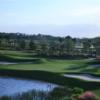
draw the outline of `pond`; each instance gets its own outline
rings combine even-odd
[[[100,82],[100,77],[93,76],[89,74],[64,74],[65,77],[73,78],[80,79],[87,81]]]
[[[34,80],[19,79],[8,77],[1,77],[0,75],[0,96],[10,96],[15,94],[19,94],[20,92],[20,94],[24,92],[27,92],[33,90],[40,91],[44,91],[48,92],[52,90],[54,88],[58,86],[54,84],[53,84],[40,81]]]

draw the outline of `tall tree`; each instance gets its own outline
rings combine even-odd
[[[65,41],[67,54],[71,54],[69,55],[73,54],[74,48],[74,43],[71,37],[69,36],[65,38]]]
[[[35,51],[36,51],[37,47],[37,45],[35,41],[31,40],[29,43],[29,49]]]
[[[19,40],[18,43],[18,49],[21,50],[25,50],[26,46],[26,44],[25,40]]]

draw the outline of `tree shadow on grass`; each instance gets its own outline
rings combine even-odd
[[[96,73],[98,70],[98,68],[93,68],[91,69],[82,69],[81,72],[92,73]]]
[[[72,67],[72,65],[67,68],[63,69],[66,70],[77,70],[82,69],[88,67],[86,64],[84,65],[78,66],[74,65],[76,66],[73,65]]]

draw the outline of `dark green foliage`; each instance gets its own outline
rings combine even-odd
[[[11,97],[9,96],[2,96],[4,97],[0,97],[0,100],[11,100]]]
[[[37,43],[36,42],[31,40],[29,43],[29,50],[31,50],[36,51],[37,47]]]
[[[56,87],[58,88],[54,88],[54,90],[49,93],[49,100],[62,100],[60,99],[67,96],[68,97],[72,96],[71,95],[71,93],[72,93],[70,88],[64,87]],[[51,98],[54,97],[53,99]]]
[[[62,37],[56,37],[45,35],[37,34],[39,35],[29,35],[18,33],[0,33],[0,49],[18,50],[23,50],[34,51],[37,55],[48,56],[69,56],[67,55],[73,56],[77,54],[82,55],[83,55],[83,56],[87,54],[87,55],[91,54],[90,51],[91,53],[90,47],[92,43],[94,45],[98,55],[99,53],[100,55],[100,45],[99,47],[100,42],[100,38],[86,39],[87,38],[81,39],[73,38],[69,36],[65,37],[66,38]],[[83,48],[80,54],[79,53],[77,49],[76,51],[75,45],[77,44],[77,40],[78,40],[83,44]]]
[[[20,94],[16,94],[11,96],[6,96],[0,97],[0,100],[74,100],[70,97],[74,94],[77,94],[73,92],[72,94],[72,91],[73,89],[65,87],[62,87],[60,86],[53,89],[53,90],[49,92],[47,90],[46,92],[42,91],[38,91],[34,90]]]

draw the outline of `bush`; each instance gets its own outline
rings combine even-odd
[[[77,99],[78,100],[97,100],[97,98],[94,93],[93,93],[90,91],[86,91],[86,92],[80,95]]]

